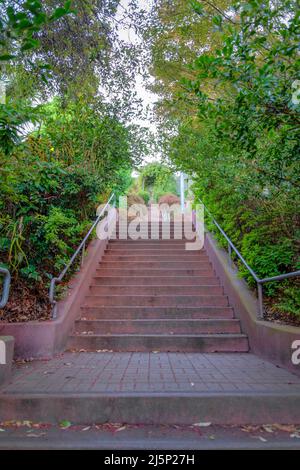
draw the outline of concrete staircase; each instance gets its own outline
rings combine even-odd
[[[81,314],[69,339],[68,348],[72,350],[47,361],[35,361],[15,366],[11,382],[0,389],[0,421],[15,420],[29,420],[41,423],[59,423],[63,419],[75,424],[85,425],[108,423],[163,425],[190,425],[201,422],[225,425],[232,425],[300,422],[300,378],[249,353],[247,337],[241,333],[240,325],[204,251],[192,252],[185,251],[185,240],[176,240],[173,227],[171,240],[113,240],[109,242],[106,252],[94,274],[89,291],[81,306]]]
[[[248,352],[248,339],[241,331],[239,320],[234,318],[234,313],[204,250],[199,251],[186,251],[185,246],[186,239],[175,239],[179,229],[173,222],[169,240],[162,240],[162,227],[160,223],[158,240],[140,238],[136,241],[115,239],[109,242],[105,255],[101,261],[90,286],[90,292],[81,308],[82,312],[81,318],[76,322],[75,329],[69,339],[68,348],[72,350],[88,350],[138,351],[149,352],[153,351],[186,352]],[[142,232],[142,236],[150,235],[150,226]]]

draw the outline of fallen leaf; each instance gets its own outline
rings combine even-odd
[[[251,436],[254,438],[258,439],[262,442],[267,442],[267,439],[266,439],[261,436]]]
[[[245,425],[241,427],[241,430],[244,432],[254,432],[259,430],[259,426],[247,425]]]
[[[295,425],[284,425],[276,423],[272,425],[272,427],[280,431],[292,433],[295,432],[297,432],[297,427],[296,429]]]
[[[264,431],[268,432],[269,433],[273,433],[274,431],[270,425],[263,425],[262,427]]]
[[[72,425],[70,421],[64,420],[60,422],[59,425],[61,428],[62,429],[68,429]]]
[[[117,428],[115,431],[115,432],[119,432],[125,430],[126,428],[126,426],[124,426]]]
[[[198,427],[208,427],[213,423],[209,422],[199,422],[201,423],[197,423],[193,424],[193,426]]]

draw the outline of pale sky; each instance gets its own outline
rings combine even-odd
[[[150,107],[150,112],[153,104],[157,99],[157,97],[144,87],[144,78],[140,75],[136,75],[136,81],[135,86],[138,97],[143,100],[143,107],[146,112],[147,107]],[[141,42],[141,38],[138,37],[135,32],[132,28],[127,28],[123,27],[119,29],[119,35],[121,39],[125,42],[130,43],[137,44]],[[145,120],[138,119],[136,122],[141,125],[147,127],[152,131],[156,133],[157,129],[155,125],[147,119]],[[138,0],[139,7],[146,11],[150,11],[152,3],[152,0]],[[118,8],[118,12],[119,18],[123,16],[130,0],[121,0],[120,5]]]

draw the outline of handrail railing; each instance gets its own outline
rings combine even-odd
[[[80,252],[81,250],[82,252],[81,264],[83,264],[86,242],[96,226],[97,226],[103,215],[106,211],[111,201],[116,197],[114,193],[109,197],[108,201],[102,209],[94,222],[84,238],[72,256],[70,260],[58,277],[52,278],[50,285],[49,294],[49,300],[52,306],[52,318],[55,319],[56,317],[56,307],[55,292],[56,284],[60,283]]]
[[[300,270],[280,275],[264,278],[262,280],[248,264],[228,236],[220,226],[217,222],[212,214],[200,198],[201,205],[203,205],[204,209],[210,217],[215,225],[226,240],[228,244],[228,259],[231,266],[232,260],[232,250],[233,250],[257,283],[257,287],[259,308],[259,313],[258,318],[262,320],[264,315],[263,296],[263,284],[270,282],[282,280],[288,278],[300,276]]]
[[[10,287],[11,281],[11,276],[9,270],[5,268],[1,268],[0,266],[0,274],[2,274],[5,276],[4,279],[2,292],[2,296],[0,302],[0,307],[1,309],[4,308],[8,300]]]

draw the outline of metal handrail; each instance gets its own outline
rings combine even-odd
[[[115,198],[115,194],[113,192],[99,214],[89,230],[84,238],[72,256],[70,260],[58,277],[52,278],[50,285],[49,294],[49,300],[52,306],[52,319],[56,319],[56,311],[57,303],[55,299],[55,290],[56,284],[62,282],[65,275],[73,263],[80,252],[82,250],[81,266],[83,264],[86,242],[96,226],[97,226],[104,213],[105,213],[111,201]]]
[[[258,297],[259,307],[259,313],[258,318],[262,320],[264,315],[263,298],[263,284],[270,282],[282,280],[288,278],[300,276],[300,270],[284,274],[271,277],[267,277],[262,279],[258,277],[254,270],[250,267],[241,254],[227,235],[217,222],[212,214],[206,206],[201,199],[199,199],[205,210],[208,214],[220,232],[226,240],[228,244],[228,259],[231,266],[232,260],[231,255],[233,250],[253,277],[257,284]]]
[[[1,309],[4,308],[8,300],[9,296],[10,287],[11,281],[11,276],[9,270],[5,268],[0,267],[0,274],[4,274],[4,281],[3,286],[2,295],[0,303],[0,307]]]

